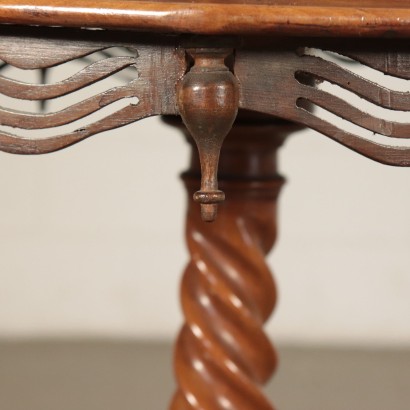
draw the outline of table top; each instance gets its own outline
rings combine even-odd
[[[129,0],[69,0],[2,0],[0,6],[0,23],[97,28],[128,29],[153,32],[210,34],[247,34],[303,36],[386,37],[410,37],[410,0],[253,0],[249,1],[235,0],[180,0],[176,1],[158,0],[151,1]]]

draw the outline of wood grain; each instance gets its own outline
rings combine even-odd
[[[125,125],[151,115],[180,114],[197,141],[203,160],[203,173],[202,190],[196,194],[198,201],[203,203],[204,219],[211,220],[215,217],[215,204],[223,199],[223,193],[218,190],[216,172],[220,147],[235,118],[238,106],[243,109],[283,118],[309,127],[368,157],[389,165],[410,166],[410,147],[394,145],[394,141],[410,138],[410,121],[400,122],[380,117],[340,97],[337,92],[320,89],[320,83],[334,84],[387,111],[410,111],[410,92],[393,90],[354,73],[344,66],[326,58],[325,53],[329,51],[339,56],[344,56],[384,74],[405,80],[410,77],[410,54],[406,40],[382,40],[358,39],[353,42],[342,39],[298,39],[284,38],[279,42],[274,39],[243,38],[242,44],[235,39],[203,38],[188,40],[184,37],[135,35],[136,41],[126,41],[121,33],[58,29],[18,29],[14,27],[2,27],[0,31],[0,59],[23,70],[48,68],[115,47],[123,47],[133,55],[102,58],[62,81],[48,84],[34,84],[17,81],[0,74],[0,94],[17,99],[45,101],[68,94],[114,75],[127,67],[134,67],[137,71],[128,83],[88,97],[62,110],[44,114],[37,114],[0,107],[0,123],[3,127],[0,137],[0,150],[24,154],[39,154],[58,150],[98,133]],[[116,102],[128,100],[128,105],[96,122],[59,134],[49,137],[19,135],[18,130],[38,130],[72,124]],[[372,136],[364,138],[318,116],[315,110],[308,107],[319,107],[338,117],[369,131],[387,137],[383,143]],[[200,42],[201,46],[192,48],[192,44]],[[229,42],[234,48],[224,48]],[[237,81],[228,67],[235,72]],[[190,68],[191,60],[196,63]]]
[[[276,352],[263,330],[263,325],[270,315],[276,303],[276,286],[264,258],[276,240],[276,200],[283,182],[276,169],[276,151],[286,134],[292,128],[269,126],[236,125],[228,136],[221,154],[220,167],[220,183],[228,197],[220,207],[218,218],[213,224],[202,223],[198,207],[191,198],[200,178],[199,158],[194,147],[191,167],[183,178],[187,188],[189,200],[186,233],[191,259],[184,273],[181,290],[182,305],[186,322],[181,331],[175,351],[175,370],[178,382],[178,388],[171,406],[171,410],[191,410],[198,409],[211,410],[231,408],[237,410],[273,410],[273,406],[262,393],[260,387],[269,379],[277,364]]]
[[[210,34],[255,34],[299,36],[325,36],[410,37],[410,2],[406,0],[366,0],[356,1],[350,0],[274,1],[255,1],[251,2],[239,1],[152,1],[122,0],[116,1],[72,0],[68,3],[63,0],[3,0],[0,5],[0,23],[8,23],[30,25],[53,25],[77,27],[123,29],[156,32]]]
[[[362,61],[370,67],[400,78],[407,78],[409,74],[408,61],[410,57],[409,51],[405,41],[365,42],[357,41],[352,43],[347,41],[306,39],[301,42],[297,40],[272,45],[271,49],[265,46],[247,46],[236,52],[235,71],[241,85],[240,108],[272,115],[302,124],[323,134],[359,153],[384,164],[400,166],[410,166],[410,147],[394,144],[394,139],[410,139],[410,92],[391,90],[379,84],[362,77],[334,61],[329,61],[318,55],[312,55],[307,49],[328,50]],[[409,122],[400,123],[377,116],[339,96],[339,91],[327,91],[320,88],[322,82],[336,85],[355,94],[359,97],[388,110],[402,110],[408,112]],[[372,135],[365,138],[360,134],[348,130],[327,119],[320,117],[314,107],[320,107],[346,121],[386,137],[382,143]]]
[[[178,85],[178,108],[183,121],[196,143],[200,157],[202,178],[200,191],[195,192],[193,199],[201,204],[201,213],[204,221],[211,222],[216,218],[218,203],[223,202],[225,195],[218,188],[217,172],[220,152],[224,139],[231,129],[238,113],[239,97],[239,84],[236,78],[225,64],[225,60],[232,55],[233,49],[212,49],[194,48],[188,50],[189,56],[193,59],[194,63],[189,72],[183,77]]]
[[[3,128],[0,134],[0,150],[17,154],[43,154],[64,148],[98,133],[123,126],[149,116],[163,114],[177,114],[175,91],[175,85],[187,68],[184,53],[178,50],[172,38],[165,38],[160,41],[154,36],[149,39],[139,35],[139,42],[128,41],[103,32],[88,32],[86,41],[82,39],[83,32],[58,29],[30,29],[30,31],[14,28],[3,28],[0,37],[0,59],[18,68],[26,70],[39,69],[60,65],[112,47],[121,47],[133,55],[109,57],[90,64],[75,74],[61,81],[48,84],[34,84],[17,81],[0,74],[0,94],[20,100],[35,100],[46,101],[72,93],[112,76],[126,68],[133,66],[136,70],[135,77],[126,84],[94,95],[90,92],[90,96],[59,111],[39,114],[13,110],[2,105],[0,109],[0,124]],[[101,119],[78,128],[75,124],[77,120],[85,118],[118,101],[123,101],[125,106]],[[36,130],[59,127],[67,124],[72,124],[72,130],[61,134],[56,129],[56,135],[43,138],[42,134],[25,137],[19,134],[19,129]]]

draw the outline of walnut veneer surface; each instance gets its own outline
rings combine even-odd
[[[266,1],[197,1],[145,1],[127,0],[115,1],[73,0],[69,2],[62,0],[3,0],[0,5],[0,23],[54,25],[84,27],[96,27],[139,30],[163,32],[209,34],[248,34],[334,36],[410,36],[410,2],[398,0],[364,0],[360,1],[348,0],[310,0],[290,1],[282,0]]]

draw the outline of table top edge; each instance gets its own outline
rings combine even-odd
[[[291,6],[260,4],[245,4],[130,1],[103,1],[98,3],[94,0],[71,0],[69,7],[64,0],[4,0],[0,5],[0,24],[13,24],[73,27],[135,30],[141,31],[171,33],[188,33],[208,35],[241,34],[305,36],[383,37],[410,37],[410,5],[388,9],[380,7],[341,7]]]

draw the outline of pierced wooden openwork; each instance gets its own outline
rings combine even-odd
[[[123,126],[149,116],[167,113],[177,114],[174,91],[177,80],[183,75],[185,68],[184,58],[179,58],[178,52],[173,43],[166,39],[160,44],[156,44],[154,40],[147,44],[142,36],[137,43],[128,40],[129,36],[121,37],[95,32],[87,32],[87,40],[79,39],[80,32],[61,30],[30,30],[36,34],[29,37],[27,31],[19,30],[7,30],[3,29],[0,33],[0,60],[4,63],[0,78],[1,107],[0,112],[0,150],[17,154],[42,154],[62,149],[98,133]],[[65,69],[69,74],[64,78],[45,84],[26,82],[32,71],[59,68]],[[53,102],[64,97],[68,103],[61,109],[49,112],[30,112],[8,107],[28,107],[30,101]],[[116,84],[119,75],[126,79],[120,86]],[[116,52],[107,55],[106,51],[114,48]],[[17,78],[8,77],[8,71]],[[93,119],[97,113],[101,118]],[[78,93],[85,88],[85,93]],[[66,126],[62,132],[61,126]]]
[[[224,137],[234,121],[238,108],[283,118],[317,130],[349,148],[377,161],[391,165],[410,166],[410,147],[405,140],[410,137],[410,85],[410,52],[404,40],[357,40],[353,41],[306,39],[285,39],[260,42],[247,39],[233,41],[233,48],[215,48],[215,40],[201,39],[201,47],[184,49],[185,40],[175,36],[154,36],[88,31],[85,38],[80,30],[52,29],[18,29],[11,26],[0,30],[0,87],[1,100],[0,117],[0,150],[18,154],[42,154],[62,149],[100,132],[120,127],[152,115],[180,114],[196,140],[203,165],[202,189],[195,196],[202,206],[204,220],[213,220],[216,214],[216,204],[223,199],[223,193],[218,190],[216,175],[219,152]],[[83,65],[63,78],[40,84],[26,80],[27,74],[34,69],[41,72],[81,61]],[[67,106],[41,113],[19,110],[23,101],[26,107],[30,101],[48,102],[69,99]],[[128,79],[119,84],[108,83],[120,77]],[[7,76],[10,67],[17,71],[16,77]],[[386,78],[396,81],[395,89],[385,82]],[[401,113],[400,119],[394,117],[393,113]],[[366,72],[357,71],[358,66],[364,68]],[[194,60],[193,68],[187,56]],[[107,88],[98,88],[103,82]]]
[[[372,159],[389,165],[410,166],[410,145],[404,141],[410,137],[410,49],[404,40],[361,40],[277,38],[261,41],[249,38],[237,39],[227,45],[206,37],[201,39],[200,45],[181,36],[149,36],[137,33],[31,28],[27,30],[10,26],[0,29],[0,150],[16,154],[42,154],[62,149],[96,134],[126,125],[152,115],[181,115],[200,151],[195,171],[186,175],[185,181],[192,194],[198,187],[201,161],[201,190],[194,195],[202,207],[202,221],[190,203],[187,236],[191,257],[183,280],[182,299],[186,322],[181,332],[176,351],[176,368],[178,387],[171,410],[272,410],[272,406],[261,392],[259,386],[269,378],[276,364],[275,353],[263,331],[263,326],[274,306],[276,290],[264,257],[274,243],[276,232],[275,212],[276,200],[282,181],[276,172],[275,152],[279,144],[259,143],[254,131],[249,132],[246,141],[234,135],[220,186],[228,193],[217,224],[204,224],[203,220],[212,221],[216,214],[216,206],[225,196],[218,188],[217,173],[219,152],[239,110],[245,111],[249,120],[249,111],[281,118],[314,129],[351,149]],[[71,72],[58,79],[44,75],[46,71],[69,64],[76,64]],[[41,103],[44,112],[31,111],[27,108],[32,101]],[[40,73],[41,84],[31,81],[29,75],[33,70]],[[68,98],[65,106],[53,104]]]
[[[286,45],[272,46],[276,49],[240,49],[236,55],[235,72],[241,84],[241,93],[240,107],[246,109],[276,116],[300,123],[325,135],[353,150],[372,159],[389,165],[410,166],[410,144],[403,144],[402,140],[410,138],[410,80],[410,51],[406,43],[399,41],[378,41],[374,43],[359,40],[344,42],[337,40],[332,41],[304,40],[303,44],[299,41],[289,41]],[[391,119],[399,111],[402,115],[400,120]],[[396,89],[389,88],[393,82]]]

